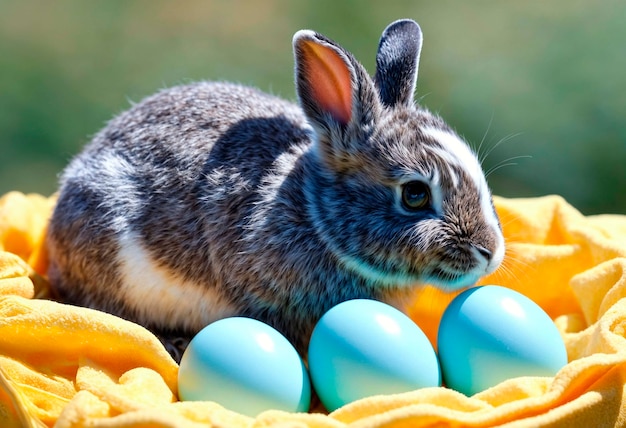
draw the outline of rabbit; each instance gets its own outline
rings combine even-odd
[[[413,102],[423,35],[415,21],[403,18],[388,25],[380,39],[373,78],[351,54],[329,38],[308,29],[294,34],[295,81],[299,105],[239,84],[223,82],[199,82],[164,89],[113,118],[71,162],[62,173],[57,202],[47,230],[48,278],[59,300],[108,312],[143,325],[157,334],[178,361],[189,339],[212,321],[231,316],[246,316],[268,323],[288,338],[300,354],[306,355],[309,338],[318,319],[333,306],[353,298],[375,299],[403,309],[416,287],[429,283],[449,292],[465,288],[497,269],[504,257],[504,238],[484,174],[475,153],[441,118]]]

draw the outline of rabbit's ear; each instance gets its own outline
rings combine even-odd
[[[320,35],[311,31],[303,30],[296,33],[294,37],[294,50],[296,61],[296,79],[298,94],[304,109],[311,116],[318,118],[328,115],[342,126],[347,126],[351,121],[353,114],[353,83],[355,72],[350,60],[342,49]]]
[[[413,101],[414,92],[417,78],[419,59],[422,46],[422,33],[420,27],[415,21],[405,19],[392,22],[384,31],[380,40],[376,61],[375,83],[378,88],[381,101],[386,106],[410,105]]]
[[[371,131],[372,125],[380,115],[381,106],[374,83],[361,64],[354,59],[351,54],[329,39],[315,32],[308,30],[301,30],[296,33],[293,40],[296,69],[296,85],[301,107],[318,134],[319,146],[327,162],[337,168],[342,169],[356,166],[357,159],[363,143],[367,140],[367,133]]]

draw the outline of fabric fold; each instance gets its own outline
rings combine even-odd
[[[553,377],[521,377],[508,380],[470,397],[446,388],[427,388],[402,394],[370,397],[351,403],[331,413],[288,413],[271,409],[252,418],[231,411],[214,402],[179,402],[176,394],[178,368],[158,339],[143,327],[106,313],[48,300],[49,287],[44,277],[47,263],[43,236],[55,199],[12,192],[0,198],[0,427],[58,427],[315,427],[326,428],[353,427],[535,427],[626,427],[626,274],[626,215],[584,216],[559,196],[523,199],[494,198],[507,244],[507,255],[501,269],[482,280],[480,284],[498,284],[517,290],[539,304],[552,318],[562,334],[568,353],[569,363]],[[435,344],[439,319],[453,296],[428,286],[418,289],[407,312]]]

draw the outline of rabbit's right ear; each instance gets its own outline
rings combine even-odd
[[[408,106],[412,103],[416,84],[420,54],[422,46],[422,33],[420,27],[415,21],[408,19],[403,19],[391,23],[384,31],[380,39],[376,62],[375,82],[380,94],[381,102],[385,105],[391,107],[402,105]]]

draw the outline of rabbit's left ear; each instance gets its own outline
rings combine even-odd
[[[379,91],[379,95],[382,103],[387,106],[392,107],[400,105],[408,105],[412,103],[417,79],[419,59],[422,46],[422,33],[418,24],[414,20],[405,19],[392,22],[384,31],[380,40],[376,61],[375,83]]]
[[[295,33],[293,41],[295,58],[296,86],[301,106],[310,123],[315,127],[320,148],[328,164],[342,170],[355,165],[363,144],[367,143],[367,136],[380,114],[381,105],[374,83],[361,64],[356,61],[350,53],[331,40],[318,33],[308,30],[302,30]]]
[[[307,114],[321,122],[325,122],[325,115],[342,127],[346,127],[351,121],[353,116],[354,90],[357,85],[354,66],[348,54],[335,44],[319,34],[307,30],[303,30],[296,33],[294,37],[294,46],[296,62],[296,73],[297,87],[301,102]]]

